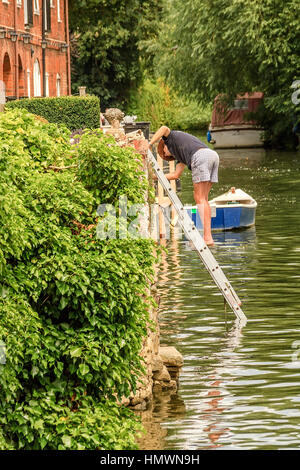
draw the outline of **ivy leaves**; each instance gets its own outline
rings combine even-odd
[[[86,132],[77,147],[72,147],[65,137],[64,130],[40,121],[37,125],[38,131],[30,135],[30,126],[36,126],[36,120],[31,114],[17,110],[0,115],[0,163],[2,171],[0,175],[1,196],[0,217],[0,339],[6,346],[6,364],[0,366],[0,447],[22,449],[59,449],[134,448],[133,429],[138,429],[135,420],[113,404],[115,400],[135,389],[137,380],[143,368],[139,355],[148,320],[146,289],[153,274],[153,246],[149,240],[115,240],[101,241],[96,238],[96,210],[100,200],[115,204],[121,192],[127,196],[130,203],[139,202],[148,186],[141,170],[141,160],[133,150],[116,147],[110,138]],[[51,163],[59,161],[60,165],[65,165],[71,155],[79,168],[57,173],[46,169]]]

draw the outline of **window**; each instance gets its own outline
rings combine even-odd
[[[17,0],[17,4],[18,6],[22,6],[22,0]]]
[[[248,109],[248,100],[246,99],[237,99],[235,100],[234,101],[234,105],[233,109],[244,109],[242,110]]]
[[[33,24],[33,0],[24,0],[24,24],[27,26],[32,26]]]
[[[28,7],[27,0],[24,0],[24,24],[27,25],[28,23]]]
[[[34,96],[37,97],[41,96],[41,76],[40,67],[38,59],[36,59],[34,63]]]
[[[44,13],[44,27],[46,32],[50,32],[51,30],[51,5],[50,0],[46,0],[45,4]]]
[[[57,14],[58,22],[61,22],[61,18],[60,7],[60,0],[57,0]]]
[[[61,81],[60,76],[61,75],[57,74],[56,83],[56,91],[57,97],[60,97],[61,91]]]
[[[53,8],[54,8],[54,0],[50,0],[50,7]]]
[[[30,75],[30,71],[31,70],[27,69],[27,95],[29,99],[31,96],[31,90]]]
[[[39,14],[40,10],[39,5],[39,0],[34,0],[34,12],[35,14]]]

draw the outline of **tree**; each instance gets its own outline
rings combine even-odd
[[[160,10],[158,0],[70,0],[70,20],[71,38],[73,91],[76,92],[79,85],[86,85],[89,93],[94,93],[100,97],[102,109],[108,106],[123,106],[127,99],[131,89],[137,87],[142,77],[141,56],[139,49],[139,41],[156,34],[153,26]]]
[[[285,121],[291,127],[293,119],[299,115],[299,107],[292,102],[291,96],[295,90],[290,87],[300,76],[300,38],[300,4],[291,0],[205,0],[175,0],[171,2],[167,1],[167,14],[165,22],[169,27],[162,28],[159,43],[161,53],[157,47],[157,69],[185,94],[195,94],[202,101],[211,102],[218,93],[225,93],[233,98],[238,93],[257,90],[264,92],[266,109],[277,119]],[[155,47],[153,43],[147,47]]]

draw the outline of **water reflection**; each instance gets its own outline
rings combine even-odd
[[[197,254],[184,240],[171,240],[167,242],[168,253],[164,256],[159,284],[160,300],[161,343],[175,347],[183,354],[184,360],[178,394],[154,403],[149,427],[158,425],[164,436],[157,444],[162,449],[196,449],[211,448],[266,449],[298,448],[300,439],[300,367],[293,362],[294,346],[300,339],[300,292],[299,288],[300,244],[300,161],[299,154],[270,152],[249,162],[243,151],[244,164],[234,155],[221,158],[220,183],[214,187],[214,195],[220,194],[232,186],[240,187],[257,200],[258,204],[255,227],[239,232],[215,232],[216,246],[213,252],[243,303],[243,308],[248,318],[248,324],[242,331],[235,326],[233,313],[225,314],[222,296],[201,264]],[[186,172],[183,177],[181,200],[187,204],[193,202],[190,174]]]
[[[245,244],[255,244],[256,240],[256,231],[255,227],[246,228],[241,230],[237,230],[219,231],[213,232],[213,237],[216,245],[220,245],[224,246],[224,244],[228,245],[239,246]],[[186,245],[186,249],[189,250],[189,249],[194,250],[193,246],[191,242],[187,241]],[[173,252],[173,242],[170,248]],[[166,266],[164,266],[164,269],[167,270]],[[214,250],[214,248],[211,249]]]
[[[220,351],[215,353],[216,365],[215,369],[209,372],[205,379],[207,390],[199,393],[199,400],[197,404],[198,419],[195,420],[197,432],[199,434],[199,427],[202,427],[204,436],[202,440],[206,440],[208,444],[200,445],[200,448],[207,449],[222,447],[221,437],[230,436],[230,427],[223,425],[222,414],[229,409],[228,402],[224,398],[231,394],[226,387],[226,381],[222,378],[225,371],[236,365],[238,360],[238,356],[234,354],[235,349],[239,346],[242,335],[242,327],[236,319],[233,326],[229,331],[223,346]],[[203,379],[203,370],[200,368],[194,371],[199,374],[201,382]],[[191,448],[198,449],[197,442]]]
[[[218,149],[217,153],[218,152],[220,159],[221,164],[223,168],[240,166],[247,167],[257,167],[266,157],[266,150],[263,148],[255,148],[251,149]]]

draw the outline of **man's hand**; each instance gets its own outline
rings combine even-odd
[[[164,137],[168,137],[171,131],[170,130],[167,126],[162,126],[154,135],[150,141],[149,145],[151,146],[158,141],[164,136]]]
[[[176,166],[175,172],[171,173],[165,174],[166,178],[169,180],[179,179],[181,175],[184,170],[185,166],[185,164],[180,162]]]

